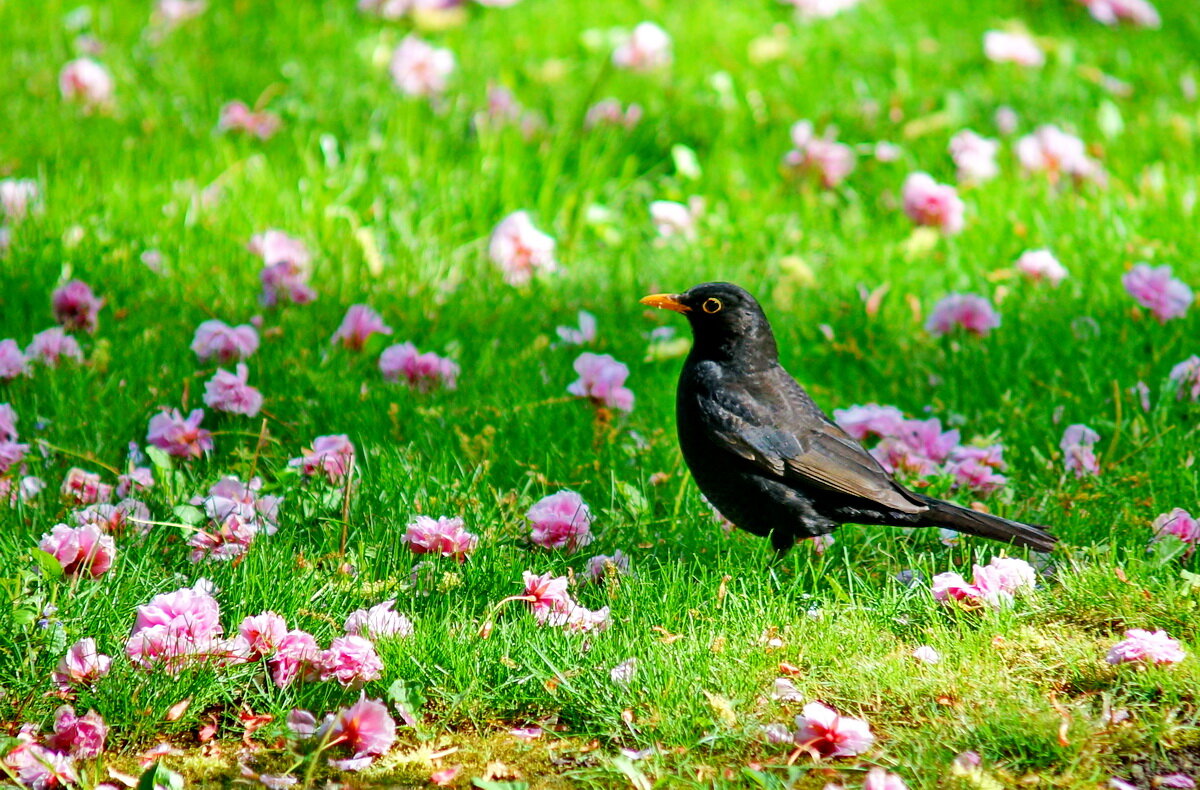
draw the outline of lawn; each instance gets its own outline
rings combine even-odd
[[[394,13],[350,0],[0,3],[0,405],[0,534],[0,780],[37,786],[157,784],[520,787],[551,786],[885,788],[1184,787],[1200,774],[1200,529],[1185,511],[1198,508],[1197,440],[1200,318],[1185,284],[1200,287],[1200,19],[1191,0],[1156,0],[1160,24],[1101,24],[1078,0],[866,0],[820,19],[773,0],[526,0]],[[754,292],[773,323],[783,363],[827,411],[888,404],[958,448],[947,456],[874,430],[866,442],[924,492],[1053,529],[1061,544],[1047,556],[933,529],[848,526],[777,561],[768,541],[724,527],[692,482],[675,440],[674,386],[691,337],[682,316],[641,306],[638,298],[720,279]],[[841,755],[802,726],[817,702],[874,737]],[[998,556],[1029,560],[1037,577],[994,595],[965,583]],[[1185,658],[1121,660],[1111,651],[1131,629],[1167,632]],[[625,381],[590,381],[580,354],[608,355],[628,367]],[[964,483],[960,454],[996,447],[982,484]],[[560,540],[548,539],[533,505],[565,490],[558,503]],[[956,314],[941,300],[959,293],[984,297]],[[965,586],[946,597],[934,577],[957,572]],[[956,189],[918,193],[915,172]],[[1026,257],[1048,249],[1066,278]],[[526,572],[554,589],[531,602]],[[249,328],[213,337],[211,320]]]

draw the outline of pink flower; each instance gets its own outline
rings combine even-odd
[[[576,359],[573,367],[580,378],[570,384],[566,389],[570,394],[590,399],[594,404],[631,412],[634,402],[634,395],[631,390],[623,386],[629,374],[628,367],[607,354],[601,355],[585,352]]]
[[[111,658],[98,652],[94,638],[84,638],[71,645],[58,663],[52,675],[53,681],[60,690],[66,691],[75,686],[91,686],[98,680],[108,674],[111,666]]]
[[[47,486],[42,479],[35,476],[23,476],[18,479],[0,478],[0,502],[7,501],[10,506],[14,506],[19,502],[28,502],[35,498]],[[13,444],[0,441],[0,472],[6,471],[6,465],[10,460],[6,455],[6,450]]]
[[[15,772],[21,784],[34,790],[46,790],[59,787],[76,787],[79,783],[79,777],[72,756],[50,750],[36,743],[31,735],[23,733],[18,736],[19,744],[4,757],[4,764]]]
[[[228,561],[244,555],[257,536],[259,529],[258,522],[246,521],[235,515],[231,515],[216,523],[216,530],[194,532],[185,543],[194,549],[189,555],[190,562],[197,563],[209,557],[222,561]]]
[[[648,71],[668,66],[672,61],[672,43],[670,35],[659,26],[651,22],[642,22],[635,27],[632,32],[613,52],[612,61],[617,68],[639,71]]]
[[[951,236],[963,230],[965,206],[953,186],[936,183],[928,173],[918,172],[909,175],[903,186],[903,205],[905,213],[918,225],[938,227],[944,233]]]
[[[29,375],[30,371],[29,361],[26,357],[17,342],[13,339],[0,340],[0,380],[10,380],[23,375]]]
[[[193,410],[185,420],[177,408],[169,411],[164,410],[151,418],[148,429],[147,442],[176,457],[199,457],[214,448],[210,432],[199,427],[205,412],[201,409]]]
[[[1152,780],[1153,786],[1161,787],[1174,788],[1181,790],[1194,790],[1196,787],[1196,781],[1192,778],[1182,773],[1174,773],[1176,774],[1158,775]]]
[[[1011,107],[1006,105],[1000,105],[994,112],[993,120],[1000,134],[1007,136],[1013,134],[1016,130],[1019,124],[1019,117],[1015,110]]]
[[[291,630],[277,644],[275,653],[269,660],[273,682],[280,688],[288,687],[299,674],[315,671],[315,665],[321,653],[316,641],[313,636],[301,630]]]
[[[975,459],[964,459],[966,460],[950,462],[949,469],[954,478],[953,488],[958,489],[965,489],[984,496],[1007,484],[1007,477],[998,473],[991,467]]]
[[[64,100],[80,102],[89,110],[104,107],[112,103],[114,88],[113,78],[105,67],[91,58],[80,58],[66,63],[59,74],[59,87]]]
[[[960,328],[968,332],[983,337],[1000,325],[1000,317],[986,297],[970,294],[952,294],[940,300],[935,306],[925,326],[926,330],[936,337],[948,334]]]
[[[1149,386],[1143,381],[1138,381],[1135,385],[1127,390],[1128,393],[1137,396],[1139,404],[1143,411],[1147,412],[1151,412],[1151,394]],[[1176,397],[1181,397],[1181,391]]]
[[[311,253],[303,242],[279,230],[270,229],[252,237],[248,245],[249,250],[263,259],[264,267],[261,273],[262,291],[260,299],[265,306],[271,307],[276,305],[282,296],[297,304],[308,304],[316,298],[316,292],[307,284],[311,274]]]
[[[905,420],[901,411],[894,406],[883,406],[873,403],[862,405],[854,405],[847,409],[835,410],[833,414],[838,425],[855,439],[861,441],[871,436],[881,437],[898,436],[904,431]]]
[[[64,358],[79,363],[83,362],[83,354],[77,341],[72,337],[64,333],[63,329],[56,327],[41,332],[33,336],[32,340],[25,353],[31,361],[36,361],[54,369]]]
[[[0,178],[0,216],[14,222],[18,222],[24,219],[33,211],[38,208],[40,201],[40,188],[37,181],[30,179]]]
[[[153,487],[155,482],[152,469],[148,467],[132,467],[127,474],[118,475],[118,483],[115,491],[117,496],[123,498],[132,493],[148,490]],[[149,531],[143,528],[143,532]]]
[[[301,457],[289,460],[289,466],[299,468],[305,477],[323,476],[332,485],[341,485],[352,468],[355,456],[355,448],[346,435],[328,435],[316,437],[313,442],[311,450]]]
[[[193,506],[202,507],[209,518],[216,522],[223,522],[231,516],[236,516],[243,521],[254,523],[262,527],[265,533],[269,535],[276,533],[280,505],[283,498],[273,495],[258,495],[262,485],[261,479],[256,477],[245,483],[233,476],[226,476],[212,486],[206,497],[195,496],[189,501]]]
[[[956,446],[950,449],[950,460],[957,462],[972,460],[989,467],[999,470],[1007,469],[1007,465],[1003,459],[1003,444],[994,444],[985,447],[974,445]]]
[[[551,611],[547,615],[543,623],[553,627],[559,627],[566,631],[581,633],[587,633],[606,630],[611,623],[611,615],[610,608],[606,606],[594,611],[575,604],[571,608],[565,611]]]
[[[385,335],[392,335],[392,329],[384,323],[380,315],[368,306],[363,304],[356,304],[349,308],[340,326],[331,339],[332,343],[340,343],[347,348],[358,351],[362,349],[371,335],[377,333]]]
[[[131,522],[140,534],[148,534],[150,515],[149,510],[145,504],[133,499],[125,499],[115,505],[102,503],[91,505],[74,513],[72,517],[78,527],[92,523],[108,534],[118,534],[123,532]]]
[[[96,329],[99,309],[104,305],[104,300],[96,297],[89,286],[80,280],[71,280],[56,290],[51,298],[56,321],[68,330],[80,330],[92,333]]]
[[[805,705],[800,716],[795,717],[799,729],[795,736],[795,742],[802,747],[809,749],[824,757],[840,757],[860,754],[870,748],[875,739],[867,723],[863,720],[839,715],[836,711],[819,702],[812,702]]]
[[[971,601],[978,598],[978,591],[973,585],[969,584],[961,574],[954,572],[945,572],[934,576],[931,582],[931,589],[934,599],[939,602],[958,601]]]
[[[16,427],[18,417],[16,412],[9,403],[4,403],[0,405],[0,441],[10,441],[18,438],[18,433]]]
[[[376,639],[383,637],[404,637],[412,635],[414,629],[411,621],[404,615],[393,610],[396,600],[392,599],[367,609],[359,609],[350,614],[343,625],[348,635],[356,635]]]
[[[941,662],[941,656],[933,647],[926,645],[915,648],[910,655],[915,659],[923,663],[928,663],[932,664]]]
[[[886,141],[878,141],[869,149],[876,160],[876,161],[888,163],[898,161],[903,153],[903,149],[899,145]]]
[[[932,580],[931,588],[934,599],[944,603],[959,601],[969,607],[982,607],[997,608],[1010,604],[1018,593],[1032,590],[1036,582],[1036,571],[1027,563],[1020,559],[995,557],[987,566],[974,565],[974,581],[969,585],[959,573],[949,572],[936,575]]]
[[[72,707],[65,705],[57,708],[54,719],[54,734],[47,740],[46,745],[55,751],[67,753],[78,759],[93,759],[100,756],[103,752],[108,729],[100,715],[95,710],[90,710],[83,717],[78,717]]]
[[[478,536],[465,531],[463,519],[458,517],[442,517],[435,519],[420,514],[407,527],[406,533],[400,539],[416,554],[435,554],[445,557],[453,557],[461,563],[477,548]]]
[[[804,20],[811,20],[828,18],[853,8],[859,4],[862,0],[780,0],[785,4],[794,6],[798,17]]]
[[[652,221],[660,237],[666,238],[679,237],[690,239],[696,236],[696,224],[699,212],[699,204],[692,206],[673,201],[659,200],[651,202],[649,209]]]
[[[1032,37],[1024,33],[1012,33],[996,30],[988,30],[984,36],[984,49],[986,57],[993,62],[1010,62],[1029,67],[1041,67],[1045,61],[1045,55]]]
[[[312,258],[311,253],[302,241],[282,231],[275,229],[268,229],[262,233],[252,236],[248,244],[248,251],[261,257],[265,267],[272,267],[282,263],[289,263],[307,274]]]
[[[343,745],[357,758],[384,754],[392,747],[396,739],[395,723],[384,704],[377,700],[368,700],[364,696],[354,705],[338,711],[329,724],[321,729],[321,733],[326,735],[327,743]]]
[[[586,311],[581,310],[578,314],[579,327],[560,326],[556,328],[556,333],[563,342],[570,345],[581,345],[592,342],[596,338],[597,330],[597,321],[594,315]]]
[[[312,738],[318,730],[316,718],[310,711],[299,709],[292,709],[286,718],[287,726],[292,735],[297,738]],[[331,719],[327,718],[326,723]]]
[[[107,501],[111,498],[113,491],[112,486],[102,483],[99,474],[91,473],[79,468],[71,468],[66,475],[61,490],[64,498],[75,504],[86,505]]]
[[[592,519],[590,510],[579,494],[572,491],[562,491],[543,498],[531,507],[526,516],[532,523],[531,542],[548,549],[564,549],[573,552],[590,543],[594,539],[589,529]]]
[[[29,445],[6,440],[0,440],[0,474],[4,474],[15,467],[23,461],[29,450]]]
[[[288,260],[264,268],[261,273],[262,292],[260,298],[263,305],[269,308],[277,305],[281,297],[285,297],[293,303],[301,305],[310,303],[315,300],[317,293],[307,284],[308,273],[298,265]]]
[[[1124,639],[1116,644],[1109,650],[1106,660],[1111,664],[1138,662],[1168,665],[1182,661],[1187,655],[1178,641],[1171,638],[1162,629],[1152,632],[1141,629],[1131,629],[1126,631]]]
[[[876,767],[869,770],[864,780],[863,790],[907,790],[907,786],[900,776],[888,772],[882,768]]]
[[[1172,277],[1171,266],[1150,267],[1147,263],[1139,263],[1122,277],[1122,283],[1129,294],[1141,305],[1150,309],[1161,324],[1168,320],[1184,316],[1193,300],[1193,294],[1190,288],[1180,280]]]
[[[359,0],[357,8],[360,12],[372,14],[386,20],[395,21],[403,18],[412,8],[415,0]]]
[[[980,136],[968,128],[956,134],[949,142],[949,149],[951,156],[957,167],[957,176],[960,181],[971,181],[980,182],[992,179],[1000,172],[996,161],[999,145],[997,141]]]
[[[267,611],[258,615],[246,617],[238,627],[239,634],[249,645],[251,661],[261,657],[273,655],[289,634],[285,619],[272,611]]]
[[[389,67],[389,71],[396,86],[403,94],[411,96],[437,96],[445,91],[448,81],[456,66],[454,55],[450,50],[433,46],[410,33],[403,39],[393,53]]]
[[[383,665],[375,651],[374,645],[366,638],[354,634],[333,639],[330,648],[320,653],[316,660],[315,665],[321,681],[335,680],[345,688],[358,688],[367,682],[377,680],[382,676]]]
[[[960,440],[960,432],[955,429],[943,432],[940,420],[934,417],[928,420],[905,420],[899,436],[912,448],[932,461],[940,463],[948,458],[951,452],[957,448]]]
[[[487,110],[476,115],[474,121],[477,128],[484,129],[498,129],[510,125],[518,126],[527,139],[533,134],[545,126],[545,120],[539,113],[525,110],[511,90],[504,86],[489,84],[487,95]]]
[[[637,672],[637,659],[634,657],[625,660],[613,667],[609,673],[610,680],[613,684],[627,689]]]
[[[1076,477],[1081,477],[1098,474],[1099,466],[1092,446],[1099,441],[1099,434],[1085,425],[1079,424],[1073,424],[1066,429],[1060,443],[1060,448],[1064,455],[1064,463],[1067,470],[1075,473]]]
[[[214,359],[222,364],[237,360],[243,360],[254,354],[259,345],[259,336],[254,327],[248,324],[232,327],[220,320],[206,320],[197,327],[190,348],[203,363]]]
[[[568,577],[556,577],[549,573],[538,576],[526,570],[523,575],[524,588],[523,592],[537,621],[541,624],[581,633],[602,631],[611,624],[611,614],[608,607],[593,611],[579,605],[568,595]]]
[[[620,550],[616,550],[613,555],[598,555],[589,559],[586,566],[585,575],[593,582],[603,581],[608,575],[610,566],[614,569],[615,573],[620,575],[629,574],[630,559]]]
[[[1152,527],[1157,537],[1173,536],[1188,544],[1200,544],[1200,522],[1187,511],[1181,508],[1175,508],[1167,513],[1161,514],[1153,520]]]
[[[1048,249],[1039,249],[1025,251],[1016,261],[1016,268],[1032,280],[1037,281],[1044,280],[1054,286],[1058,285],[1069,275],[1066,269]]]
[[[1079,180],[1103,180],[1104,172],[1098,163],[1088,156],[1082,140],[1065,132],[1055,125],[1041,125],[1032,133],[1021,138],[1016,145],[1017,156],[1023,168],[1029,172],[1046,172],[1053,183],[1064,175]]]
[[[263,405],[263,397],[258,389],[248,385],[248,366],[244,363],[238,363],[235,375],[223,369],[219,369],[212,379],[206,383],[203,400],[206,405],[217,411],[240,414],[250,417],[257,415]]]
[[[61,565],[65,574],[72,576],[88,575],[96,579],[109,570],[116,553],[115,542],[112,537],[104,534],[102,530],[94,525],[87,525],[75,528],[60,523],[52,528],[51,532],[44,534],[39,545],[40,549],[55,556]]]
[[[834,188],[843,181],[855,168],[855,152],[848,146],[830,139],[828,130],[825,137],[815,137],[812,122],[805,120],[792,124],[791,133],[794,148],[785,155],[784,162],[788,167],[816,174],[825,188]]]
[[[1169,379],[1177,387],[1176,398],[1182,400],[1186,393],[1192,401],[1200,400],[1200,356],[1193,355],[1174,366],[1170,372]]]
[[[1014,594],[1022,590],[1032,589],[1036,586],[1037,575],[1035,569],[1027,562],[1018,558],[1004,557],[993,557],[987,566],[995,575],[996,581],[1000,589],[1010,594]]]
[[[219,606],[210,593],[211,583],[201,579],[195,586],[155,596],[149,603],[138,607],[134,626],[125,646],[126,655],[135,666],[146,669],[162,664],[172,673],[177,672],[183,660],[230,657],[230,646],[220,639],[222,628],[219,621]]]
[[[282,121],[278,115],[266,111],[254,112],[244,103],[240,101],[226,103],[221,109],[217,128],[222,131],[241,131],[257,137],[262,140],[266,140],[273,136],[281,127]]]
[[[566,612],[576,607],[568,592],[568,577],[556,577],[551,573],[538,575],[526,570],[523,574],[524,588],[523,595],[530,597],[530,606],[536,618],[540,621],[545,621],[550,614],[556,612]]]
[[[190,19],[200,16],[207,8],[207,0],[157,0],[155,7],[155,17],[163,23],[169,26],[176,26]]]
[[[805,698],[802,692],[798,689],[790,678],[784,677],[779,677],[774,680],[769,697],[772,700],[788,703],[800,703],[804,702]],[[788,732],[786,738],[782,738],[779,742],[786,742],[792,740],[792,734]]]
[[[148,604],[138,606],[133,633],[156,626],[166,627],[170,632],[185,636],[193,641],[202,642],[220,636],[223,630],[219,621],[219,605],[209,591],[210,586],[204,579],[192,587],[187,587],[154,596]]]
[[[504,273],[505,283],[516,286],[527,284],[536,272],[553,272],[558,267],[554,258],[555,239],[535,228],[527,211],[517,211],[504,218],[494,229],[489,240],[489,255]]]
[[[592,129],[601,125],[610,125],[631,129],[639,123],[643,115],[643,111],[640,105],[633,103],[624,108],[617,98],[606,98],[591,106],[585,116],[585,128]]]
[[[384,379],[390,382],[404,384],[419,391],[426,392],[439,386],[449,389],[455,389],[460,368],[454,361],[440,356],[432,352],[420,353],[411,342],[389,346],[381,353],[378,364]]]
[[[976,772],[982,765],[982,759],[978,753],[973,751],[965,751],[956,755],[951,764],[952,776],[969,776]]]
[[[433,772],[430,776],[430,782],[436,786],[449,786],[461,771],[462,765],[455,765]]]
[[[1134,25],[1143,27],[1156,28],[1160,26],[1161,20],[1155,7],[1147,0],[1078,0],[1086,6],[1094,19],[1106,25],[1114,25],[1121,21],[1126,21]]]

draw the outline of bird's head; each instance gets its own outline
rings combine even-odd
[[[676,311],[685,315],[689,321],[694,337],[692,356],[699,358],[738,363],[752,367],[764,363],[774,363],[777,359],[777,348],[770,325],[757,300],[745,290],[731,283],[716,282],[697,285],[682,294],[657,294],[644,297],[639,302],[649,306]]]

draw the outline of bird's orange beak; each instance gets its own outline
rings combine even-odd
[[[656,294],[646,296],[639,300],[641,304],[653,307],[670,310],[681,313],[687,313],[691,311],[691,308],[679,301],[679,295],[665,294]]]

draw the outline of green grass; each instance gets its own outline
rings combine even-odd
[[[1200,748],[1199,662],[1145,671],[1103,663],[1104,652],[1127,627],[1159,628],[1200,650],[1199,589],[1180,574],[1198,563],[1146,554],[1150,520],[1173,507],[1197,507],[1196,408],[1164,388],[1170,366],[1199,351],[1197,310],[1164,326],[1133,309],[1119,276],[1137,260],[1167,265],[1199,287],[1200,105],[1180,91],[1181,76],[1199,77],[1200,19],[1186,0],[1161,0],[1162,30],[1105,29],[1069,0],[912,3],[875,0],[830,21],[801,25],[774,2],[526,0],[510,10],[474,8],[463,26],[421,35],[456,52],[460,69],[438,105],[397,95],[383,66],[407,27],[359,15],[351,0],[287,3],[223,2],[155,42],[145,2],[92,3],[90,23],[68,30],[73,4],[0,2],[0,175],[38,179],[46,210],[14,227],[12,249],[0,262],[0,335],[22,343],[51,324],[50,293],[67,276],[82,277],[108,300],[97,334],[82,339],[89,362],[0,384],[0,399],[18,410],[22,441],[46,443],[31,465],[51,486],[36,503],[0,512],[0,722],[50,724],[50,673],[67,644],[91,635],[114,660],[113,673],[74,702],[104,715],[117,762],[165,737],[187,748],[210,715],[220,723],[218,754],[179,762],[196,781],[227,782],[242,707],[277,717],[258,737],[273,750],[291,707],[330,711],[357,697],[328,682],[275,689],[258,666],[186,670],[176,678],[132,670],[121,651],[139,604],[205,576],[217,584],[225,629],[268,608],[327,643],[350,611],[395,596],[417,627],[413,637],[380,645],[385,677],[365,690],[378,698],[399,678],[425,696],[421,723],[363,781],[425,784],[431,769],[419,749],[463,747],[440,764],[465,764],[461,785],[499,758],[538,784],[572,781],[618,786],[638,772],[661,785],[777,785],[742,768],[790,781],[786,747],[765,745],[758,728],[800,712],[765,699],[782,661],[798,666],[801,693],[871,722],[880,742],[862,759],[816,765],[801,757],[799,788],[860,782],[863,767],[883,764],[916,788],[986,786],[1095,787],[1113,774],[1136,779],[1195,769]],[[988,504],[1001,514],[1053,525],[1064,541],[1040,590],[1007,612],[951,613],[894,577],[905,568],[930,576],[1003,551],[980,540],[947,548],[931,533],[847,526],[823,559],[802,546],[772,570],[766,541],[718,530],[689,478],[674,441],[673,390],[679,359],[648,361],[648,332],[679,317],[645,312],[636,298],[713,279],[735,280],[758,295],[773,320],[785,364],[827,409],[873,401],[963,424],[964,437],[995,434],[1004,444],[1011,483]],[[214,316],[238,324],[261,312],[268,328],[250,374],[266,397],[266,444],[255,454],[261,421],[208,415],[217,452],[179,468],[174,491],[161,485],[145,497],[157,519],[225,474],[259,473],[284,500],[279,534],[259,540],[241,563],[189,563],[182,530],[158,526],[147,539],[121,538],[115,567],[98,581],[49,580],[29,573],[38,537],[69,515],[54,493],[68,467],[119,467],[159,406],[195,406],[212,371],[187,349],[197,323]],[[897,201],[904,176],[918,168],[953,183],[947,138],[965,126],[995,137],[992,112],[1005,103],[1021,114],[1021,133],[1056,122],[1090,142],[1110,175],[1108,187],[1060,188],[1020,173],[1007,138],[1000,179],[961,191],[969,211],[964,233],[919,250]],[[608,587],[577,587],[582,604],[613,607],[613,627],[587,639],[541,628],[512,604],[485,641],[477,635],[496,600],[520,592],[522,570],[580,573],[590,551],[629,553],[635,573]],[[421,394],[384,383],[376,367],[380,338],[358,355],[328,344],[348,304],[368,301],[406,342],[453,357],[463,367],[458,389]],[[578,349],[554,347],[554,329],[582,308],[599,316],[597,350],[629,364],[636,409],[608,424],[565,392]],[[790,182],[779,170],[791,122],[834,123],[843,142],[901,144],[898,163],[863,158],[836,192]],[[271,226],[287,230],[316,250],[314,305],[265,311],[257,303],[259,261],[244,249],[249,236]],[[557,239],[561,271],[520,290],[503,285],[485,250],[492,226],[520,208]],[[316,434],[347,433],[358,446],[360,479],[347,518],[284,470]],[[524,510],[561,486],[579,491],[595,511],[598,541],[580,556],[529,549]],[[482,540],[469,563],[436,562],[430,579],[414,586],[402,530],[416,513],[462,516]],[[675,37],[675,65],[663,74],[619,74],[582,33],[655,19]],[[118,86],[115,112],[91,117],[59,99],[55,77],[85,31],[99,39]],[[988,293],[1004,316],[989,338],[930,339],[920,319],[949,291]],[[1033,72],[984,60],[981,34],[1015,19],[1045,40],[1049,63]],[[649,201],[703,195],[708,208],[695,243],[661,244],[648,218]],[[491,79],[548,120],[540,134],[473,128]],[[214,132],[222,103],[261,98],[285,123],[267,143]],[[1101,432],[1102,475],[1083,481],[1064,475],[1057,445],[1064,426],[1079,421]],[[1058,290],[997,277],[1025,249],[1048,245],[1072,273]],[[609,95],[644,105],[647,117],[634,131],[580,131],[587,106]],[[975,785],[949,776],[954,754],[975,749],[991,779]],[[694,182],[675,172],[672,145],[692,147],[704,171]],[[506,729],[542,720],[558,723],[534,746],[518,745]],[[640,669],[628,690],[611,684],[608,669],[635,655]],[[1087,77],[1095,68],[1131,84],[1132,96],[1116,97]],[[15,614],[50,602],[59,608],[45,629]],[[1154,409],[1144,414],[1127,390],[1141,379],[1153,388]],[[356,231],[377,243],[385,266],[372,275]],[[867,316],[859,292],[891,286],[878,314]],[[920,666],[907,655],[922,643],[942,652],[942,664]],[[160,277],[138,261],[145,249],[161,250],[169,273]],[[660,754],[629,765],[614,756],[658,744]],[[734,86],[724,105],[710,82],[719,70]],[[607,228],[587,222],[591,204],[612,210]],[[1113,726],[1103,711],[1124,708],[1132,718]],[[167,709],[187,697],[189,710],[167,723]],[[813,277],[796,277],[791,257],[801,258]],[[220,201],[199,199],[215,183]]]

